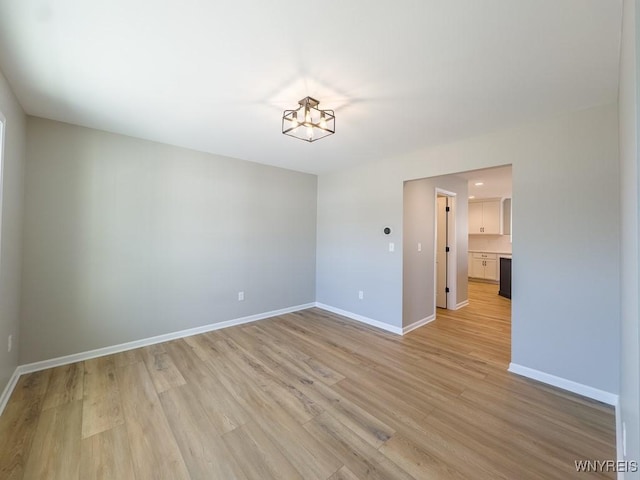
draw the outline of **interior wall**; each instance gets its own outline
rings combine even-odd
[[[402,326],[403,275],[402,250],[403,181],[509,164],[513,165],[514,212],[513,219],[513,299],[512,362],[612,393],[618,393],[619,377],[620,308],[619,303],[619,239],[618,196],[619,181],[617,105],[611,104],[564,115],[422,151],[412,152],[380,162],[319,176],[317,301],[344,310],[395,326]],[[394,226],[396,251],[388,252],[387,240],[381,232],[384,225]],[[364,286],[368,293],[363,300],[358,300],[356,292]]]
[[[2,200],[2,228],[0,240],[0,394],[4,389],[18,364],[21,272],[22,231],[26,124],[25,114],[12,92],[3,74],[0,71],[0,110],[6,119]],[[8,352],[8,335],[13,335],[13,351]]]
[[[318,221],[316,302],[364,316],[397,327],[402,328],[402,209],[403,183],[393,164],[383,163],[318,176]],[[385,235],[382,230],[387,226],[391,228],[391,234]],[[358,290],[364,291],[364,299],[358,300]],[[394,243],[394,252],[389,251],[389,243]]]
[[[456,305],[468,300],[467,276],[468,272],[467,250],[468,236],[468,184],[466,180],[452,175],[409,181],[404,184],[403,210],[403,328],[436,314],[434,308],[434,276],[435,204],[436,187],[456,194],[455,201],[455,215],[456,249],[452,252],[456,257]],[[418,251],[418,242],[422,248]]]
[[[637,60],[640,38],[637,28],[640,9],[638,0],[625,0],[623,6],[623,24],[621,52],[619,103],[620,155],[621,167],[620,173],[621,235],[621,366],[620,408],[622,420],[626,428],[627,450],[627,460],[637,461],[640,450],[640,342],[639,321],[640,311],[638,297],[639,285],[638,278],[640,266],[639,261],[639,209],[638,130],[640,126],[638,104],[638,70],[640,66]],[[627,472],[625,478],[640,479],[640,472]]]
[[[21,352],[22,364],[313,302],[315,298],[316,213],[317,176],[231,159],[29,116],[28,127]],[[244,291],[245,301],[237,301],[239,292]]]

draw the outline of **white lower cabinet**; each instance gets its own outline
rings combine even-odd
[[[498,265],[497,254],[491,253],[474,252],[469,254],[469,277],[491,280],[498,280]]]

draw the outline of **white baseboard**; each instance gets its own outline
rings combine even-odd
[[[423,319],[417,321],[405,327],[403,327],[402,331],[402,335],[404,335],[414,330],[435,320],[437,315],[433,314],[428,317],[426,317]]]
[[[380,329],[399,335],[403,335],[403,329],[386,323],[382,322],[357,314],[334,307],[320,303],[314,304],[318,308],[337,314]]]
[[[20,376],[18,369],[19,367],[15,369],[15,370],[0,397],[0,416],[4,410],[13,391],[17,383]]]
[[[469,301],[468,299],[456,304],[452,310],[457,310],[469,305]]]
[[[314,307],[315,303],[300,305],[225,321],[165,334],[116,345],[83,352],[18,366],[17,371],[20,375],[90,359],[142,347],[212,331],[265,319]]]
[[[537,370],[514,363],[510,363],[508,371],[532,379],[575,393],[613,406],[617,405],[619,397],[618,395],[556,376]]]

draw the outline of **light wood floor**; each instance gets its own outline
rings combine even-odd
[[[510,302],[496,295],[496,285],[471,284],[469,306],[458,311],[439,311],[436,321],[402,338],[314,309],[22,376],[0,421],[0,478],[5,479],[257,479],[353,480],[358,479],[547,479],[590,478],[588,474],[575,472],[574,459],[615,459],[613,412],[609,407],[506,373],[509,360]]]

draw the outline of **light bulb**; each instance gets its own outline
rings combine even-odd
[[[292,115],[292,119],[291,124],[292,122],[292,128],[296,128],[299,125],[297,117],[297,112],[293,112]]]
[[[311,114],[309,109],[308,106],[305,110],[305,122],[307,123],[311,123]]]
[[[320,123],[320,127],[324,129],[327,129],[327,124],[324,111],[323,113],[322,111],[321,116]]]
[[[311,126],[307,126],[307,136],[309,140],[313,140],[313,136],[314,136],[313,132],[313,128]]]

